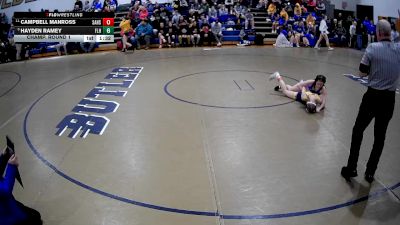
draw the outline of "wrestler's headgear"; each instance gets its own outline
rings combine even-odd
[[[309,113],[316,113],[316,107],[317,107],[315,103],[310,101],[306,103],[306,111]]]

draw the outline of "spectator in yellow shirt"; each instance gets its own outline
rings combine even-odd
[[[130,30],[132,29],[131,26],[131,22],[129,18],[127,17],[125,17],[121,22],[119,26],[120,27],[123,34],[122,40],[123,44],[122,52],[125,52],[127,49],[127,45],[129,49],[133,45],[127,42]]]

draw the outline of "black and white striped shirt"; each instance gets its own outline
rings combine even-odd
[[[370,71],[368,77],[368,86],[374,89],[381,90],[396,91],[397,86],[399,85],[400,77],[400,43],[396,43],[389,41],[384,40],[384,41],[377,42],[370,44],[367,48],[361,61],[361,63],[370,66]]]

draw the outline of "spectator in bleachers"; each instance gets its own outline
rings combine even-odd
[[[212,5],[209,10],[208,14],[209,18],[213,21],[218,18],[218,12],[215,7],[216,6]]]
[[[14,43],[15,29],[13,24],[11,24],[10,27],[9,32],[8,30],[7,36],[8,42],[12,45],[16,44]]]
[[[164,5],[162,5],[160,6],[160,10],[159,14],[162,21],[163,20],[167,22],[168,22],[170,17],[171,17],[171,13],[167,10],[165,9]]]
[[[153,6],[151,0],[146,0],[143,2],[142,0],[142,4],[140,5],[142,5],[147,9],[153,10],[152,9]]]
[[[128,41],[129,33],[132,28],[131,27],[131,21],[129,17],[129,15],[127,15],[120,23],[119,27],[121,28],[122,37],[122,41],[123,45],[122,52],[125,52],[128,48],[132,47],[132,43],[131,45]]]
[[[375,42],[376,27],[372,19],[366,26],[368,38],[368,45],[373,42]]]
[[[132,7],[130,7],[130,11],[128,13],[129,17],[131,21],[131,26],[134,27],[135,27],[140,23],[138,10],[139,10],[139,4],[138,6],[137,4]]]
[[[317,14],[318,15],[322,15],[326,13],[326,9],[325,4],[322,0],[318,0],[317,3],[316,8],[315,6],[315,11]]]
[[[180,16],[178,26],[178,37],[179,45],[182,47],[186,47],[190,44],[190,40],[189,25],[186,19],[182,16]]]
[[[283,7],[280,13],[281,18],[280,25],[281,26],[286,25],[289,19],[289,16],[287,12],[286,12],[284,8]],[[284,20],[282,23],[282,19]]]
[[[247,46],[251,45],[251,42],[249,40],[249,36],[244,29],[241,29],[239,35],[240,39],[240,43],[237,44],[237,46]]]
[[[206,0],[202,0],[202,4],[201,2],[199,13],[201,14],[205,13],[204,14],[208,15],[209,7],[209,5]]]
[[[308,10],[305,6],[304,4],[301,4],[302,15],[306,14],[308,11]]]
[[[267,6],[267,1],[265,0],[259,0],[257,5],[256,6],[257,9],[265,9]]]
[[[355,46],[356,39],[357,35],[356,33],[357,27],[357,23],[355,20],[351,26],[350,25],[349,32],[350,37],[349,40],[349,46],[350,48],[354,48]]]
[[[277,11],[275,3],[270,3],[267,10],[267,13],[271,18]]]
[[[293,8],[290,2],[288,2],[284,5],[286,6],[284,7],[286,11],[289,15],[293,15],[294,13]]]
[[[105,0],[104,2],[103,11],[108,12],[114,12],[116,9],[116,5],[115,0]]]
[[[336,30],[338,26],[338,22],[336,18],[332,19],[334,20],[329,24],[329,29],[332,31]]]
[[[201,14],[199,19],[198,20],[198,24],[201,29],[203,26],[203,24],[209,24],[208,16],[204,15],[206,14]]]
[[[1,41],[0,39],[0,63],[6,63],[12,61],[12,59],[10,59],[10,53],[9,49],[11,49],[11,47],[9,43],[10,42],[5,41]]]
[[[330,47],[328,35],[329,34],[328,29],[327,22],[327,17],[326,15],[322,15],[322,19],[319,26],[320,36],[314,48],[319,49],[319,45],[322,40],[323,39],[324,39],[328,48],[328,50],[332,50],[334,49]]]
[[[80,44],[79,42],[80,49],[81,47],[80,52],[81,52],[84,51],[82,52],[88,53],[93,51],[95,47],[95,44],[97,43],[93,42],[81,42]]]
[[[176,26],[178,26],[179,22],[179,19],[181,15],[178,11],[174,10],[172,14],[173,14],[172,17],[172,23]]]
[[[218,17],[211,25],[211,31],[213,35],[214,40],[217,42],[217,47],[221,47],[222,45],[222,41],[223,37],[222,32],[222,24],[218,21]]]
[[[275,14],[271,19],[272,23],[272,33],[277,33],[278,27],[279,29],[279,22],[281,18],[279,14]]]
[[[200,7],[200,5],[198,1],[194,1],[196,2],[190,4],[190,7],[189,12],[192,11],[196,12],[197,15],[199,15]]]
[[[191,41],[194,46],[195,47],[199,45],[200,41],[200,32],[199,28],[195,19],[191,19],[190,22],[189,26],[189,30],[191,35]]]
[[[250,9],[247,9],[247,11],[245,15],[245,30],[250,29],[254,29],[254,17],[252,13],[251,14]]]
[[[63,47],[64,51],[64,54],[67,55],[67,43],[65,42],[60,42],[55,45],[55,46],[58,56],[61,56],[62,55],[61,51],[61,47]]]
[[[101,4],[100,0],[93,0],[92,7],[92,9],[96,12],[102,11],[102,2]]]
[[[295,36],[292,24],[288,24],[287,26],[282,26],[281,25],[280,30],[286,29],[287,33],[287,38],[291,43],[293,48],[294,45],[292,36],[293,38],[294,34]],[[280,34],[280,31],[279,32]]]
[[[370,23],[370,21],[367,16],[366,16],[363,21],[362,24],[365,26],[363,27],[367,27]]]
[[[189,10],[189,5],[187,1],[188,0],[180,0],[180,6],[179,10],[181,14],[187,15]]]
[[[153,9],[152,16],[156,19],[154,20],[159,22],[161,21],[161,17],[160,14],[161,10],[159,9],[161,9],[160,4],[159,6],[157,2]],[[165,21],[165,19],[162,20]]]
[[[188,18],[191,18],[196,20],[197,21],[199,17],[198,11],[193,10],[189,10],[189,13]]]
[[[211,32],[210,31],[210,27],[208,23],[204,23],[201,25],[200,36],[200,41],[199,45],[202,46],[203,46],[205,42],[208,42],[208,46],[211,46],[212,36]]]
[[[296,47],[300,47],[300,42],[302,41],[304,46],[307,47],[310,45],[308,40],[306,36],[305,37],[306,32],[306,28],[303,21],[300,21],[294,28],[294,40],[291,42],[294,42],[296,45]]]
[[[150,45],[150,40],[152,36],[153,32],[153,28],[152,27],[148,22],[147,18],[144,19],[140,21],[142,22],[136,27],[135,32],[135,39],[134,39],[136,42],[138,51],[141,47],[141,42],[145,41],[145,50],[148,50]]]
[[[228,8],[226,8],[224,4],[221,4],[218,11],[219,12],[219,16],[222,16],[230,14],[229,13]]]
[[[4,13],[0,13],[0,23],[4,25],[7,24],[8,24],[8,20],[7,15],[3,12]]]
[[[315,10],[316,4],[316,0],[308,0],[307,4],[307,8],[308,12],[314,12]]]
[[[79,5],[74,5],[74,10],[73,8],[72,12],[81,12],[82,11],[79,7]]]
[[[346,34],[346,30],[343,26],[341,22],[338,22],[337,27],[333,32],[334,38],[336,38],[338,41],[338,46],[346,46],[347,41]]]
[[[159,25],[158,35],[159,43],[159,48],[163,48],[163,45],[169,43],[170,46],[170,42],[167,41],[167,37],[166,34],[168,33],[168,29],[164,24],[164,22],[160,22]]]
[[[161,7],[159,3],[157,2],[155,2],[155,3],[152,10],[153,14],[160,10],[160,6]]]
[[[171,22],[173,21],[169,21],[168,24],[167,29],[168,31],[166,35],[167,36],[167,40],[169,44],[169,48],[171,46],[175,47],[177,34],[178,34],[178,30],[176,26]]]
[[[233,14],[233,10],[234,0],[225,0],[225,6],[227,7],[229,14]]]
[[[342,25],[345,29],[344,19],[342,15],[343,14],[339,12],[337,16],[335,17],[338,21],[338,23],[342,23]]]
[[[301,17],[302,15],[302,9],[299,3],[296,3],[294,10],[294,17],[295,21],[298,21],[302,19]]]
[[[86,0],[84,6],[83,7],[83,11],[87,12],[90,11],[91,8],[90,3],[88,0]]]
[[[313,32],[314,34],[315,30],[315,19],[316,21],[315,17],[313,17],[311,13],[309,13],[306,19],[306,25],[308,30]]]
[[[285,47],[285,48],[287,47],[291,47],[294,45],[288,41],[287,36],[288,34],[286,30],[282,30],[278,36],[275,42],[274,46],[278,48]]]
[[[77,8],[80,10],[78,11],[82,11],[83,9],[83,4],[81,0],[76,0],[76,1],[74,5],[74,9]]]
[[[348,16],[344,21],[343,27],[344,26],[346,30],[349,30],[351,25],[353,25],[353,22],[354,20],[351,15],[348,15]]]
[[[139,10],[138,11],[139,15],[139,19],[142,20],[147,19],[149,14],[147,8],[144,6],[139,6]]]
[[[366,28],[362,22],[358,22],[360,23],[357,23],[356,31],[357,39],[357,44],[356,46],[359,50],[364,47],[364,46],[367,42],[367,35]]]
[[[8,43],[9,44],[5,43],[4,49],[8,49],[7,54],[7,58],[11,59],[11,61],[18,60],[19,60],[22,58],[20,57],[22,45],[23,44],[15,43],[14,38],[15,33],[15,29],[13,24],[11,24],[10,28],[7,35]]]
[[[149,20],[149,24],[152,26],[153,30],[153,36],[157,37],[158,36],[158,32],[160,28],[160,23],[161,21],[159,19],[157,20],[154,15],[154,14],[150,16]]]
[[[173,10],[178,11],[180,11],[180,8],[179,10],[180,6],[180,1],[178,0],[172,0],[172,4]]]

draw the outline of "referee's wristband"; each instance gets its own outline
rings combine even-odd
[[[362,63],[361,62],[359,68],[360,72],[367,74],[369,74],[370,70],[370,66],[366,65]]]

